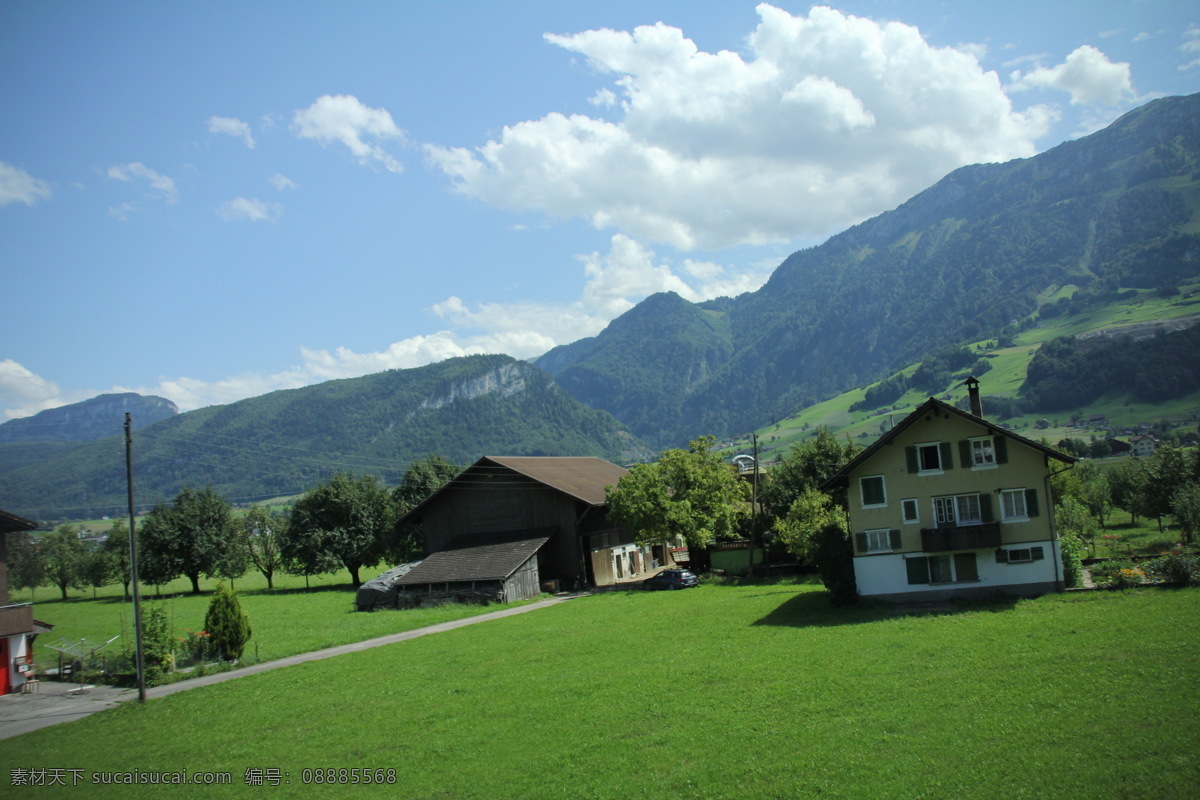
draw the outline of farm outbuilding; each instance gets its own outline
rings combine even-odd
[[[406,585],[462,587],[481,580],[496,582],[508,601],[549,591],[608,584],[649,571],[654,561],[669,559],[669,548],[637,546],[630,534],[607,519],[605,489],[616,484],[627,471],[620,466],[596,457],[483,457],[407,515],[401,522],[420,524],[428,558],[398,581],[401,592]]]

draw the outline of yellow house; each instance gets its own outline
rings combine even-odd
[[[972,414],[931,397],[823,485],[824,490],[843,486],[847,492],[857,588],[860,596],[906,602],[999,592],[1031,596],[1063,589],[1061,553],[1054,525],[1050,484],[1051,462],[1074,463],[1073,458],[992,424],[983,418],[977,379],[968,378]]]

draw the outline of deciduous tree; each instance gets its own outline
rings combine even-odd
[[[300,565],[302,569],[339,562],[348,570],[354,585],[360,585],[359,568],[376,566],[382,557],[386,540],[394,525],[395,517],[390,493],[377,476],[368,475],[356,476],[352,473],[338,473],[329,480],[306,492],[295,504],[288,529],[285,553],[290,562]]]
[[[240,520],[240,532],[249,557],[255,568],[267,579],[268,589],[273,589],[273,575],[285,566],[282,551],[283,538],[288,523],[286,514],[277,514],[262,506],[255,506]]]
[[[84,584],[81,567],[86,551],[78,536],[78,527],[68,524],[42,536],[38,544],[44,558],[46,577],[59,588],[63,599],[67,598],[69,588],[82,588]]]
[[[657,463],[635,465],[616,485],[606,490],[610,518],[627,528],[639,543],[648,544],[683,539],[689,548],[702,549],[718,539],[730,538],[736,530],[738,518],[746,512],[750,489],[713,449],[716,438],[706,435],[691,442],[688,450],[676,449],[664,451]]]
[[[160,585],[184,574],[191,581],[193,593],[200,593],[199,580],[202,575],[210,577],[218,574],[222,560],[234,535],[230,505],[209,486],[200,491],[184,488],[170,505],[160,503],[146,517],[139,536],[139,570],[148,582]]]
[[[424,549],[419,537],[419,527],[411,524],[400,524],[400,519],[443,486],[451,481],[462,471],[461,467],[450,462],[440,455],[431,454],[424,459],[414,461],[406,471],[401,482],[392,492],[394,511],[397,519],[385,548],[385,555],[390,563],[399,564],[412,560]]]

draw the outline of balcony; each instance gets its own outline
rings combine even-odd
[[[1001,540],[1000,525],[995,522],[974,525],[960,526],[945,526],[934,529],[922,528],[922,552],[940,552],[974,550],[999,547]]]
[[[13,605],[0,606],[0,637],[33,632],[32,604],[26,603]]]

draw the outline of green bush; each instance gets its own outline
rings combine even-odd
[[[217,584],[216,590],[211,600],[205,620],[205,631],[210,642],[212,653],[225,660],[234,661],[240,658],[246,643],[252,635],[251,627],[248,618],[241,608],[236,593],[222,582]]]
[[[1169,584],[1184,586],[1193,585],[1200,585],[1200,556],[1188,555],[1177,550],[1166,554],[1162,557],[1143,563],[1144,568],[1147,573]]]

